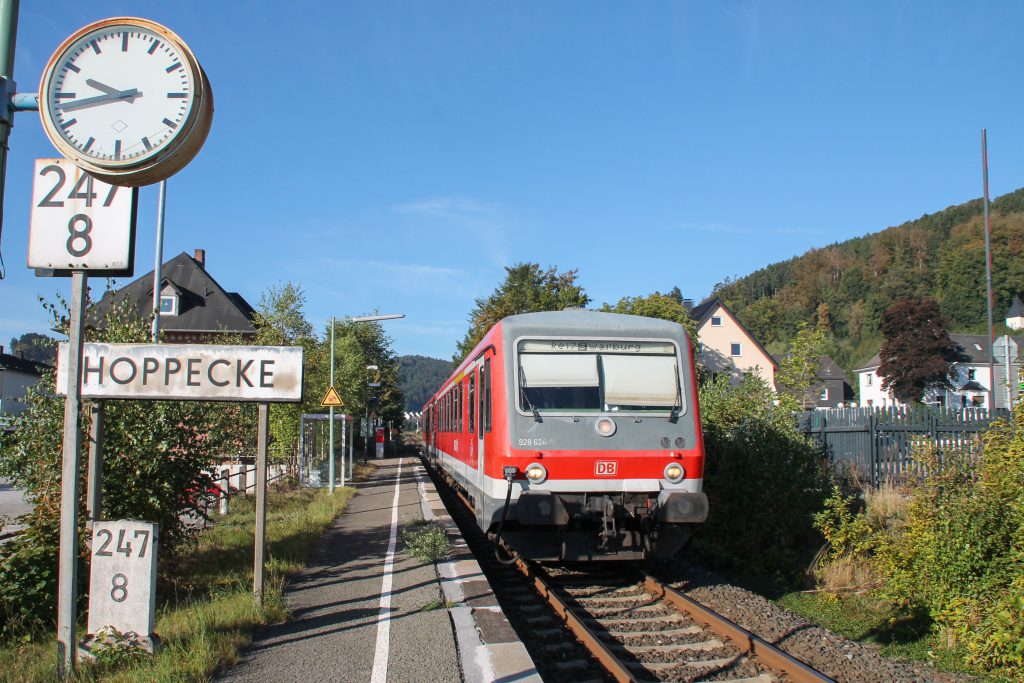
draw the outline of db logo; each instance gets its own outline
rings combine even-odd
[[[595,476],[615,476],[617,472],[617,461],[597,461],[595,464]]]

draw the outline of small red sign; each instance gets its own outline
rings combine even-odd
[[[617,461],[597,461],[595,464],[595,476],[615,476],[617,472]]]

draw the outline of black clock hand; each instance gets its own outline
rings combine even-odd
[[[101,105],[109,102],[124,101],[131,103],[138,97],[143,95],[135,88],[132,89],[110,93],[82,99],[60,104],[53,106],[57,110],[68,111]]]
[[[116,89],[97,81],[93,79],[86,79],[86,84],[93,88],[101,91],[110,95],[115,95],[121,92]]]

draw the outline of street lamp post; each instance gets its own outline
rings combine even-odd
[[[336,471],[335,460],[334,421],[334,407],[330,406],[329,411],[329,491],[332,495],[335,490],[335,476]],[[404,318],[405,314],[387,314],[379,315],[348,317],[342,319],[347,322],[373,322],[377,321]],[[332,315],[331,325],[330,374],[330,386],[334,388],[334,364],[335,342],[335,319]],[[341,482],[344,486],[345,476],[344,453],[342,457]],[[348,477],[352,478],[351,470]],[[369,407],[367,405],[367,414]]]

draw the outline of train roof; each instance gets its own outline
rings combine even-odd
[[[563,334],[577,336],[590,335],[613,336],[619,335],[630,336],[675,337],[681,335],[685,336],[685,330],[681,324],[660,319],[631,315],[580,309],[529,313],[506,317],[501,322],[505,339],[514,339],[523,335],[538,334]]]

